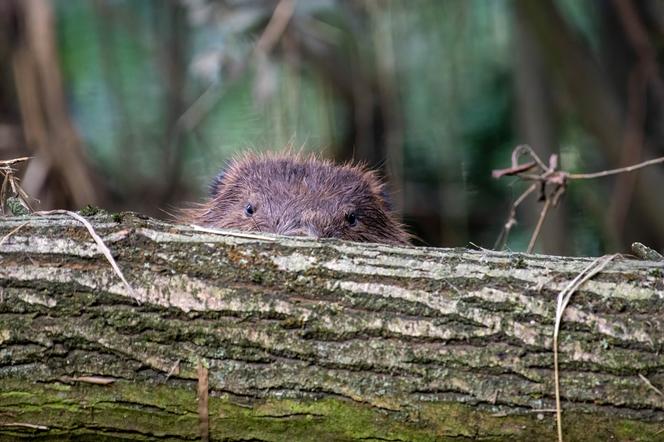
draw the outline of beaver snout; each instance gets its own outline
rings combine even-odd
[[[317,238],[325,237],[325,225],[329,224],[329,215],[320,211],[310,210],[305,210],[298,214],[289,212],[288,217],[290,221],[285,229],[281,229],[280,234],[288,236],[303,236]]]

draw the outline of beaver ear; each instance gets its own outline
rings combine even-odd
[[[386,187],[384,185],[380,190],[379,195],[383,202],[384,206],[385,207],[387,211],[392,211],[393,207],[392,200]]]
[[[375,171],[364,169],[364,179],[369,185],[373,194],[381,201],[386,211],[391,212],[393,209],[393,205],[387,185],[378,177]]]
[[[209,186],[209,193],[210,197],[214,197],[218,194],[221,187],[224,183],[224,179],[226,174],[226,169],[222,169],[213,179]]]

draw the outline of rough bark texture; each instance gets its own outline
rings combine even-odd
[[[413,248],[287,238],[251,239],[232,234],[216,235],[127,214],[88,217],[113,253],[135,293],[128,293],[81,223],[67,216],[0,219],[0,438],[127,440],[199,440],[197,369],[201,363],[209,369],[209,428],[211,440],[552,440],[555,434],[552,338],[556,294],[592,260],[453,249]],[[664,398],[655,388],[664,389],[664,264],[619,258],[575,293],[564,317],[560,341],[563,424],[568,440],[664,440]]]

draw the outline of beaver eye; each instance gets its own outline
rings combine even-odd
[[[247,203],[244,208],[244,212],[246,216],[251,217],[255,212],[255,207],[251,204]]]
[[[357,216],[355,212],[351,212],[347,214],[346,215],[346,220],[351,227],[355,226],[357,223]]]

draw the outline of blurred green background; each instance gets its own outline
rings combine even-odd
[[[597,0],[279,0],[2,0],[0,18],[0,160],[28,154],[35,157],[22,172],[24,188],[41,201],[40,207],[79,207],[89,202],[113,210],[134,210],[164,218],[181,206],[204,197],[208,181],[235,153],[249,149],[276,150],[290,144],[341,161],[356,159],[380,170],[388,180],[394,204],[420,244],[435,246],[479,246],[493,249],[513,202],[528,186],[514,177],[491,178],[491,170],[510,166],[511,152],[518,144],[529,143],[546,163],[551,154],[559,154],[563,171],[590,172],[619,167],[664,155],[664,89],[661,70],[664,44],[664,5],[661,1]],[[591,255],[627,250],[631,241],[641,241],[661,251],[664,247],[664,167],[660,164],[633,174],[571,182],[559,206],[546,216],[536,251],[554,254]],[[535,194],[517,210],[517,221],[505,246],[511,250],[524,251],[543,206]]]

